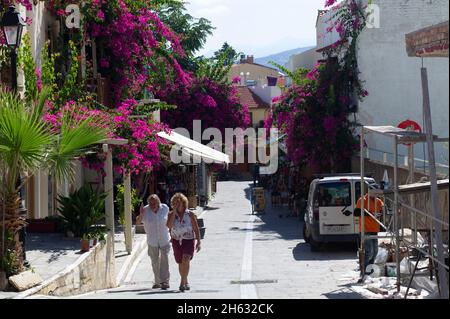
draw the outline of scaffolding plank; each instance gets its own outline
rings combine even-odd
[[[370,132],[388,136],[393,138],[397,137],[399,143],[403,144],[406,143],[426,143],[426,134],[407,130],[398,128],[393,126],[365,126],[363,127],[366,132]],[[433,136],[435,141],[438,142],[444,141],[448,141],[448,138],[440,138],[434,134]]]
[[[447,21],[436,25],[424,28],[408,34],[405,37],[407,54],[411,57],[449,57],[449,21]]]

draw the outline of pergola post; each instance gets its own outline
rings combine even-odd
[[[125,227],[125,242],[127,253],[131,255],[133,242],[132,233],[132,218],[131,195],[131,177],[129,173],[124,173],[124,205]]]
[[[115,231],[114,208],[114,192],[113,157],[112,150],[110,145],[124,145],[128,144],[128,140],[122,139],[105,139],[98,144],[102,144],[102,151],[106,154],[105,167],[105,171],[106,175],[104,181],[104,192],[108,194],[105,200],[105,212],[106,226],[108,230],[107,242],[107,260],[111,262],[107,262],[107,272],[111,274],[111,278],[115,278],[114,271],[115,273],[115,249],[114,245],[115,241]],[[114,267],[110,270],[108,270],[109,266]],[[116,282],[115,286],[118,284]]]
[[[105,201],[105,206],[106,226],[111,236],[114,237],[115,232],[114,217],[114,206],[113,183],[113,168],[112,155],[112,151],[107,144],[103,144],[103,152],[107,154],[105,165],[105,170],[106,172],[104,190],[108,195]]]

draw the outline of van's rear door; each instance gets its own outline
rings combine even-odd
[[[354,220],[351,182],[347,180],[340,180],[342,181],[330,182],[326,182],[319,184],[319,205],[320,227],[320,235],[341,235],[354,234]]]

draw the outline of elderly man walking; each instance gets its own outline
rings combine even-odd
[[[169,230],[166,225],[167,223],[169,212],[169,207],[161,202],[157,195],[151,195],[148,199],[148,206],[145,207],[141,204],[140,214],[137,218],[136,222],[139,224],[143,223],[145,231],[147,235],[148,253],[151,259],[154,276],[154,284],[152,289],[156,289],[160,288],[164,290],[170,288],[169,282],[170,278],[169,265],[168,261],[171,244]]]

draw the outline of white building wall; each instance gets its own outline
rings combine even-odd
[[[408,119],[413,120],[422,125],[423,121],[422,112],[421,59],[408,57],[406,51],[405,34],[449,19],[449,0],[376,0],[372,2],[380,7],[380,29],[365,29],[359,41],[358,59],[362,82],[370,95],[360,104],[358,118],[361,124],[368,125],[391,125],[396,126],[401,122]],[[442,137],[448,137],[449,133],[449,58],[427,58],[423,60],[423,65],[428,68],[433,128],[434,133]],[[384,137],[376,138],[372,135],[368,137],[369,147],[392,153],[392,143]],[[448,158],[448,152],[442,143],[436,145],[437,161],[444,164]],[[423,144],[416,147],[416,158],[423,158]],[[406,148],[402,148],[401,153],[406,154]]]
[[[336,16],[335,18],[336,13],[331,10],[327,12],[319,15],[317,20],[316,29],[317,45],[317,49],[321,49],[329,46],[341,40],[341,37],[334,27],[331,32],[327,32],[327,28],[336,24]]]
[[[321,54],[317,53],[317,48],[313,48],[300,54],[294,55],[291,56],[287,65],[286,66],[288,70],[292,72],[300,68],[313,69],[317,62],[319,60],[322,58]]]
[[[34,179],[34,188],[35,192],[34,197],[34,207],[32,207],[34,213],[34,217],[37,219],[45,218],[45,217],[49,216],[49,189],[48,176],[46,172],[40,171],[35,174]]]
[[[269,104],[270,106],[272,103],[272,99],[281,95],[282,92],[280,88],[276,86],[274,87],[269,86],[265,85],[266,86],[259,86],[249,87],[251,91],[261,98],[264,102]]]
[[[41,51],[45,41],[46,37],[47,24],[46,23],[45,2],[38,1],[36,5],[33,5],[33,11],[27,11],[25,7],[21,5],[16,6],[23,19],[27,18],[32,19],[32,24],[24,29],[24,33],[28,33],[30,36],[32,52],[38,66],[41,66]],[[39,171],[34,176],[33,183],[33,187],[28,187],[27,190],[33,189],[34,194],[33,195],[32,207],[27,207],[28,209],[33,211],[34,218],[44,218],[50,215],[49,209],[50,193],[50,186],[48,173],[44,171]],[[18,88],[19,92],[24,92],[25,88],[25,80],[23,71],[19,69],[18,80]]]
[[[44,45],[47,38],[47,23],[48,19],[47,17],[47,13],[45,9],[45,2],[39,1],[33,7],[33,12],[27,12],[27,17],[32,18],[32,26],[27,27],[27,31],[30,35],[32,48],[34,57],[38,66],[41,66],[41,51]]]

